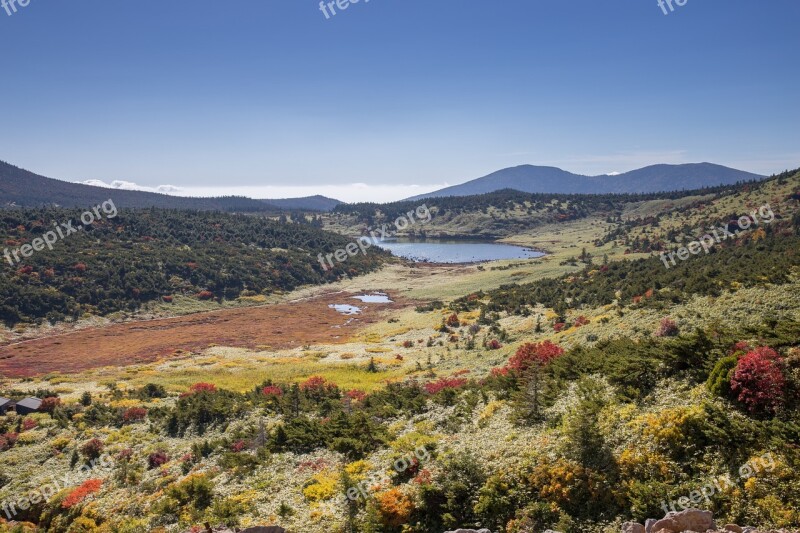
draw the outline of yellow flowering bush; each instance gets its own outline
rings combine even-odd
[[[318,502],[332,498],[338,493],[339,478],[335,473],[329,472],[325,472],[315,475],[309,483],[303,488],[303,494],[307,501],[312,502]]]

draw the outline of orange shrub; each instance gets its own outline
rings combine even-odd
[[[99,491],[102,486],[103,481],[99,479],[91,479],[86,481],[70,493],[61,503],[62,508],[68,509],[84,501],[89,496]]]
[[[395,487],[375,496],[378,506],[378,511],[385,526],[398,527],[406,523],[409,519],[414,509],[413,503],[410,498],[401,491],[399,487]]]

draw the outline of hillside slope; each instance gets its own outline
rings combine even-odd
[[[63,181],[42,176],[4,162],[0,160],[0,207],[18,206],[29,207],[51,206],[68,207],[85,207],[95,205],[112,198],[118,208],[161,208],[211,210],[245,212],[260,212],[284,210],[301,210],[328,211],[341,202],[320,196],[305,198],[267,200],[259,200],[243,197],[191,198],[141,191],[113,189]]]

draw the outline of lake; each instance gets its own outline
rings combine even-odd
[[[428,239],[424,241],[413,241],[406,239],[380,240],[377,245],[389,251],[393,254],[417,262],[446,263],[470,263],[509,259],[527,259],[541,257],[545,253],[520,246],[494,242],[461,240],[440,240]]]

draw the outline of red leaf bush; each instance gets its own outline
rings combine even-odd
[[[443,390],[459,388],[467,384],[467,379],[461,378],[443,378],[436,381],[425,384],[425,389],[427,393],[433,395]]]
[[[139,407],[133,407],[126,410],[123,415],[123,421],[127,423],[139,422],[145,419],[147,415],[147,409]]]
[[[659,337],[674,337],[679,335],[679,329],[677,325],[674,321],[669,318],[665,317],[661,321],[658,329],[654,332],[654,336]]]
[[[103,481],[99,479],[90,479],[81,484],[81,485],[72,491],[61,503],[62,508],[69,509],[82,502],[89,496],[99,491],[102,486]]]
[[[738,362],[730,384],[731,391],[736,395],[738,401],[744,405],[748,411],[754,414],[773,414],[783,406],[786,388],[786,379],[783,372],[784,362],[782,357],[773,349],[766,347],[759,347],[743,356]]]
[[[528,369],[535,365],[540,366],[544,366],[553,360],[565,354],[564,349],[548,340],[541,343],[527,343],[519,347],[515,355],[510,358],[508,364],[508,368],[518,373],[524,372]]]
[[[261,391],[262,395],[269,397],[281,397],[283,394],[283,390],[279,386],[272,385],[264,387]]]

